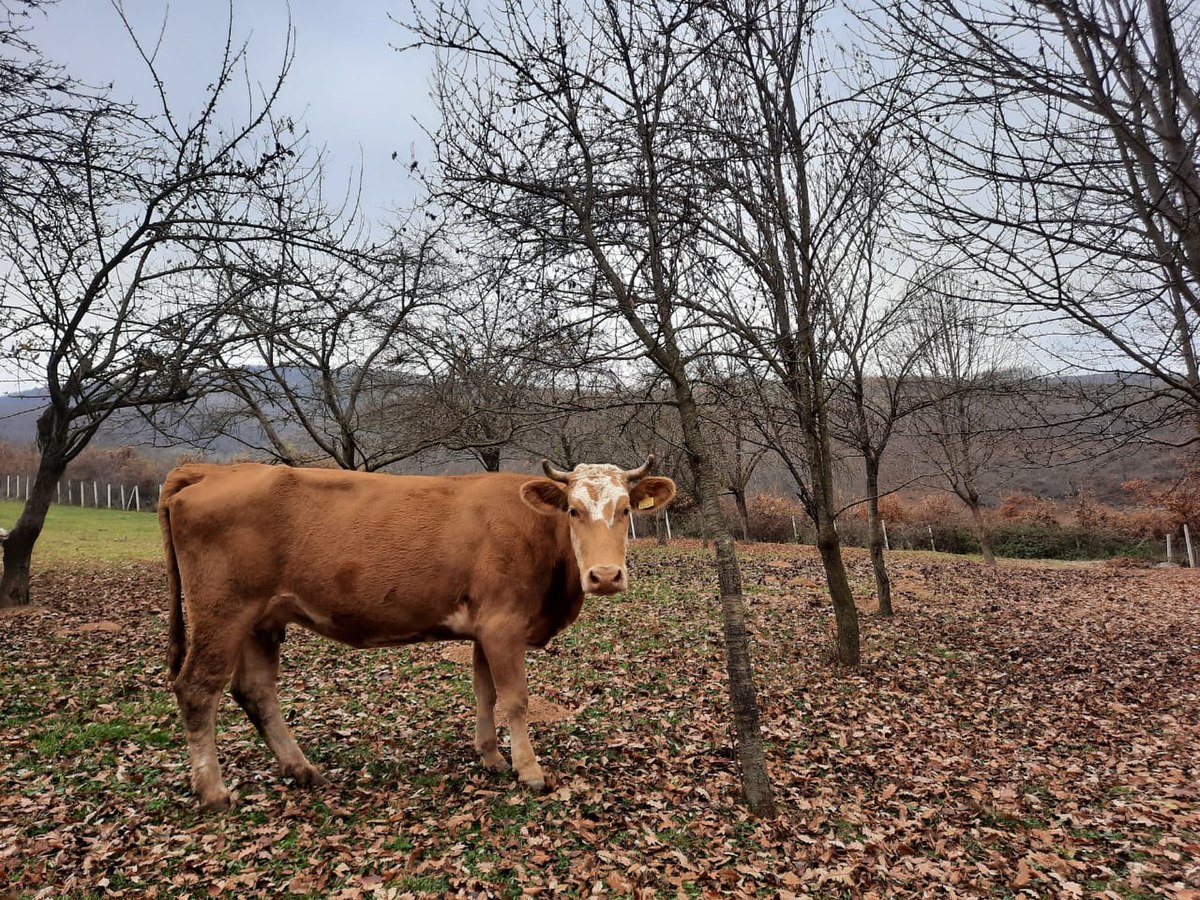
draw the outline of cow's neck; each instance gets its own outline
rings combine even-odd
[[[570,541],[568,525],[560,534],[558,544],[560,552],[553,565],[549,579],[539,603],[534,605],[528,633],[530,645],[540,647],[571,624],[578,616],[582,608],[584,597],[581,586],[580,573]]]

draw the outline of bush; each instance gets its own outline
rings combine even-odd
[[[750,522],[750,533],[753,540],[779,543],[796,542],[796,537],[792,522],[794,518],[802,540],[807,540],[812,538],[807,515],[798,502],[772,493],[760,492],[747,498]]]
[[[1053,501],[1018,492],[1005,496],[996,510],[995,515],[1000,521],[1047,526],[1057,524],[1058,520],[1056,506]]]
[[[1138,537],[1116,528],[1018,524],[1009,524],[996,527],[992,533],[993,549],[997,556],[1024,559],[1051,559],[1074,560],[1100,559],[1116,557],[1149,558],[1160,555],[1161,551],[1148,537]]]

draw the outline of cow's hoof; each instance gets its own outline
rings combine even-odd
[[[231,809],[237,804],[237,793],[223,788],[201,799],[200,808],[203,813],[222,813]]]
[[[533,777],[528,779],[520,778],[520,783],[533,792],[537,794],[543,794],[553,790],[555,786],[555,781],[553,777],[544,773],[539,773],[538,777]]]
[[[299,787],[311,789],[322,788],[328,786],[330,782],[313,766],[309,765],[302,767],[298,766],[285,769],[285,775],[292,778]]]
[[[497,752],[482,757],[481,760],[483,766],[488,770],[494,772],[504,772],[510,769],[509,764],[502,755]]]

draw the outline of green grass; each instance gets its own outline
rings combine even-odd
[[[44,529],[34,548],[33,566],[65,563],[102,561],[107,562],[161,558],[162,544],[156,516],[152,513],[75,507],[53,504],[48,511]],[[20,501],[0,501],[0,526],[11,529],[24,506]]]

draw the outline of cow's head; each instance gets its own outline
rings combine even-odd
[[[652,454],[643,466],[629,471],[609,464],[579,464],[570,473],[553,468],[547,460],[542,461],[548,479],[537,479],[522,485],[521,495],[524,502],[542,514],[568,516],[572,544],[581,577],[581,587],[586,594],[614,594],[625,590],[628,583],[625,566],[625,559],[630,516],[636,513],[654,511],[669,503],[675,494],[675,484],[670,478],[649,476],[655,458]]]

